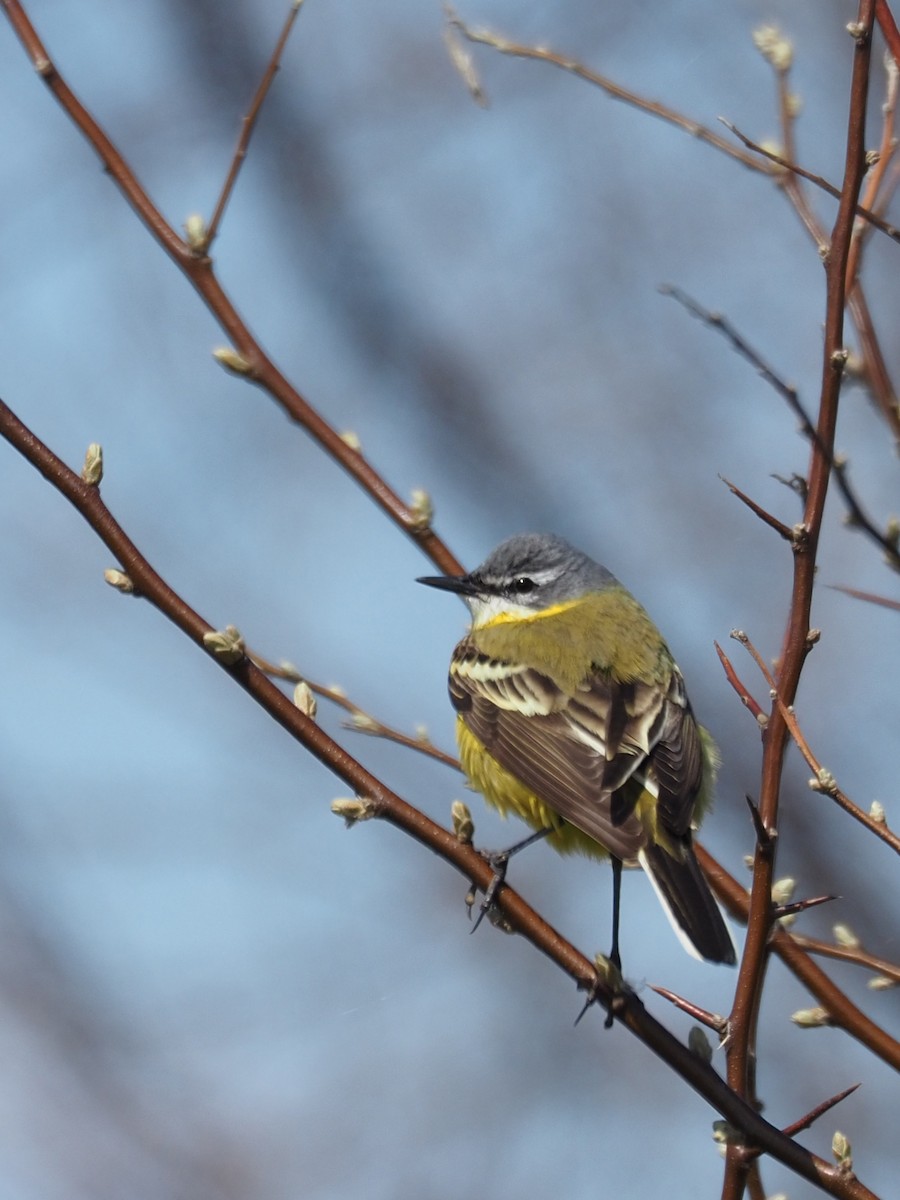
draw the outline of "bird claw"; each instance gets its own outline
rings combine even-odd
[[[482,851],[481,855],[492,868],[493,876],[486,890],[470,933],[475,933],[485,916],[490,914],[494,908],[497,895],[505,880],[510,856],[510,850],[498,852]],[[467,900],[471,919],[471,911],[474,904],[474,887],[470,892]]]

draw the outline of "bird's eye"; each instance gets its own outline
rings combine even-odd
[[[530,592],[535,588],[535,584],[533,580],[527,577],[521,576],[512,581],[511,591],[518,594],[525,594]]]

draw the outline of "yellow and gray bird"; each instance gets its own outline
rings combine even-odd
[[[460,595],[471,612],[471,628],[453,651],[449,679],[462,767],[472,787],[503,815],[516,814],[561,853],[577,852],[613,861],[613,960],[619,965],[618,916],[621,866],[639,863],[647,873],[682,943],[695,957],[732,965],[736,960],[734,943],[692,849],[692,828],[709,806],[717,761],[714,743],[694,718],[681,673],[661,635],[644,609],[610,572],[555,534],[520,534],[503,542],[470,574],[421,578],[419,582]]]

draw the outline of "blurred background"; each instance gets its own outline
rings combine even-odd
[[[154,611],[103,584],[110,556],[79,517],[13,450],[1,443],[3,686],[0,702],[0,1193],[11,1200],[460,1197],[716,1196],[722,1177],[709,1108],[625,1032],[592,1018],[572,1028],[581,1002],[567,980],[521,941],[485,927],[470,939],[462,880],[413,842],[374,822],[347,833],[328,805],[346,791]],[[336,429],[355,431],[372,462],[401,494],[428,488],[440,534],[469,567],[510,532],[553,529],[608,564],[661,624],[724,758],[716,807],[701,840],[740,878],[753,843],[743,795],[758,793],[759,733],[724,678],[712,645],[741,626],[770,660],[779,653],[791,583],[791,552],[725,490],[724,475],[789,524],[800,518],[798,499],[772,476],[805,471],[808,451],[786,406],[726,344],[657,290],[673,282],[727,315],[814,409],[819,381],[825,279],[816,251],[775,185],[726,157],[547,66],[475,52],[490,108],[476,108],[446,57],[438,0],[314,2],[303,9],[214,250],[221,281],[275,360]],[[345,690],[379,718],[453,746],[445,667],[466,619],[461,605],[412,583],[431,566],[273,403],[212,361],[224,335],[118,194],[0,22],[0,395],[76,470],[90,441],[104,445],[104,500],[163,577],[213,625],[237,624],[254,649]],[[245,112],[287,12],[283,0],[34,1],[28,8],[65,78],[105,127],[171,222],[211,213]],[[801,162],[835,182],[842,176],[853,6],[831,0],[525,5],[507,0],[466,0],[461,16],[527,43],[550,45],[712,127],[722,114],[755,139],[778,137],[774,83],[750,36],[759,23],[777,21],[795,41]],[[858,803],[895,801],[897,616],[828,589],[838,583],[896,596],[896,582],[830,497],[813,620],[824,633],[804,672],[797,713],[814,750]],[[865,1085],[802,1139],[827,1157],[835,1127],[850,1136],[860,1178],[885,1196],[896,1182],[896,1076],[837,1030],[797,1031],[789,1014],[813,1002],[776,961],[763,1003],[758,1082],[768,1120],[784,1126],[852,1082]],[[801,930],[821,936],[845,919],[875,954],[900,956],[895,862],[890,851],[807,789],[808,771],[793,751],[786,769],[779,874],[796,877],[798,896],[835,892],[842,899],[803,918]],[[625,878],[623,937],[626,971],[650,1009],[685,1038],[690,1024],[644,986],[660,983],[727,1013],[735,975],[685,957],[643,877]],[[587,955],[608,947],[610,873],[536,849],[515,862],[512,884]],[[846,389],[837,438],[863,502],[881,523],[897,508],[896,462],[887,430],[862,389]],[[465,792],[454,772],[394,746],[340,730],[341,715],[322,704],[319,718],[372,770],[440,822]],[[874,237],[863,277],[896,379],[897,248]],[[863,971],[828,968],[875,1020],[900,1034],[898,994],[868,992]],[[520,835],[472,799],[479,844],[501,847]],[[766,1190],[805,1198],[813,1189],[766,1162]],[[735,666],[763,704],[767,690],[734,642]],[[883,84],[878,50],[871,143],[876,145]],[[829,227],[834,202],[811,196]]]

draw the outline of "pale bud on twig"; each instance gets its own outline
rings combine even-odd
[[[200,252],[205,251],[208,245],[208,230],[204,217],[198,213],[193,213],[188,216],[183,226],[188,244],[192,250]]]
[[[412,519],[412,527],[418,531],[427,530],[431,525],[434,515],[433,503],[428,492],[417,488],[412,491],[410,508]]]
[[[830,1026],[832,1022],[831,1016],[826,1009],[820,1006],[798,1010],[791,1015],[791,1021],[802,1028],[817,1028]]]
[[[869,989],[876,991],[890,990],[898,985],[897,981],[887,976],[880,975],[871,977],[868,981],[867,985]]]
[[[308,683],[301,679],[296,685],[293,694],[293,702],[298,709],[311,719],[315,719],[317,712],[317,700]]]
[[[376,812],[374,803],[369,798],[359,797],[352,798],[337,798],[331,802],[331,811],[344,819],[348,829],[358,822],[373,818]]]
[[[234,665],[244,657],[245,651],[245,646],[242,636],[235,626],[229,625],[223,630],[209,631],[203,634],[203,645],[216,659],[226,665]]]
[[[827,794],[833,794],[838,790],[836,780],[833,774],[825,767],[820,767],[815,776],[807,782],[811,790]]]
[[[469,807],[463,802],[455,799],[451,806],[451,816],[454,834],[459,842],[467,845],[471,844],[474,836],[474,822]]]
[[[342,441],[351,449],[357,452],[361,452],[361,441],[358,435],[353,430],[347,430],[339,434]]]
[[[848,1172],[852,1169],[852,1147],[850,1141],[842,1132],[836,1131],[833,1136],[832,1143],[832,1152],[841,1169]]]
[[[741,1132],[728,1122],[721,1119],[713,1122],[713,1140],[722,1146],[742,1144],[743,1140]]]
[[[847,948],[858,949],[861,944],[859,939],[848,925],[844,923],[839,923],[834,925],[832,930],[835,941],[838,945]]]
[[[134,584],[130,577],[125,573],[117,569],[109,568],[104,571],[104,578],[107,583],[124,594],[134,594]]]
[[[785,904],[790,900],[794,893],[796,885],[795,879],[791,877],[785,877],[774,882],[772,886],[771,893],[772,901],[777,905],[781,905]]]
[[[781,72],[789,70],[792,64],[793,48],[791,41],[785,37],[776,25],[764,25],[757,28],[753,34],[753,41],[756,48],[773,68]]]
[[[380,732],[382,727],[368,714],[360,710],[356,710],[351,714],[350,723],[354,729],[363,732],[374,734]]]
[[[96,443],[91,443],[87,449],[81,473],[81,478],[83,482],[91,486],[98,486],[103,476],[103,456],[102,447]]]
[[[243,376],[249,375],[252,371],[252,367],[249,361],[242,355],[231,347],[217,347],[212,353],[215,360],[229,372]]]
[[[886,819],[885,810],[883,805],[880,801],[874,800],[870,806],[869,815],[874,822],[881,824],[886,824]]]

